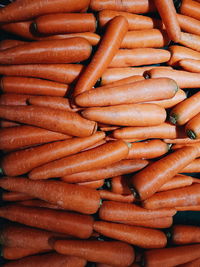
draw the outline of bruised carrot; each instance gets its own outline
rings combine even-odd
[[[83,67],[82,65],[78,64],[28,64],[24,65],[0,65],[0,74],[8,76],[13,76],[32,77],[45,79],[54,81],[62,83],[69,83],[69,84],[75,81],[78,77]]]
[[[0,216],[9,220],[30,226],[50,231],[67,234],[80,238],[89,238],[92,233],[93,229],[93,218],[88,215],[84,215],[67,211],[53,210],[53,209],[34,207],[28,207],[20,205],[8,205],[0,208]]]
[[[49,1],[47,3],[44,1],[37,1],[33,3],[32,1],[28,0],[24,1],[26,2],[23,1],[23,3],[19,2],[13,2],[1,9],[0,16],[0,22],[2,23],[17,21],[22,21],[46,14],[64,12],[78,12],[89,5],[89,1],[87,0],[80,1],[74,0],[73,1],[69,0]]]
[[[135,199],[133,195],[133,193],[132,195],[130,191],[130,194],[126,195],[117,194],[111,191],[107,190],[99,190],[100,195],[101,199],[120,202],[131,203],[135,201]]]
[[[85,171],[96,168],[102,168],[119,161],[127,156],[130,144],[128,144],[122,141],[114,141],[112,142],[106,143],[93,149],[81,152],[71,156],[65,157],[43,165],[32,170],[29,174],[29,179],[46,179],[54,177],[61,177],[66,175],[80,172]]]
[[[80,152],[82,149],[86,148],[91,145],[104,138],[105,136],[104,132],[97,132],[91,136],[87,137],[79,138],[71,138],[67,140],[58,142],[59,141],[39,146],[33,147],[23,150],[10,153],[4,156],[1,163],[1,167],[4,173],[9,176],[17,176],[28,172],[37,167],[49,162]]]
[[[26,43],[24,42],[19,40],[9,39],[5,39],[1,41],[0,44],[0,51],[13,47],[15,47],[19,45]]]
[[[194,260],[186,263],[178,266],[179,267],[198,267],[200,263],[200,258],[198,258]]]
[[[183,125],[185,124],[195,116],[199,113],[200,109],[200,92],[198,92],[194,94],[181,102],[171,109],[169,118],[170,122],[174,124]],[[191,138],[192,136],[192,131],[191,133]],[[190,133],[189,136],[190,138]]]
[[[53,247],[58,253],[80,257],[82,257],[89,261],[109,264],[113,264],[116,266],[129,266],[134,261],[135,257],[134,248],[126,243],[118,241],[107,241],[85,240],[58,240],[54,243]]]
[[[191,225],[173,225],[173,226],[171,230],[171,239],[173,244],[180,245],[188,244],[199,243],[200,241],[200,227]]]
[[[16,192],[10,191],[12,192],[3,192],[1,197],[3,201],[11,202],[20,201],[32,199],[33,197],[23,193]]]
[[[69,175],[66,175],[60,178],[64,181],[71,183],[83,182],[109,178],[114,177],[118,175],[126,174],[130,173],[135,172],[145,167],[149,163],[147,160],[137,159],[129,160],[125,159],[101,168],[96,168],[86,171]]]
[[[180,7],[180,13],[199,20],[200,18],[200,3],[197,2],[192,0],[183,0]]]
[[[23,106],[27,105],[27,102],[28,98],[32,95],[26,94],[22,94],[8,93],[4,93],[0,95],[0,105],[6,105],[17,106],[15,105]]]
[[[195,159],[189,164],[182,169],[181,172],[185,173],[189,172],[187,173],[199,172],[200,170],[200,158],[196,158],[198,159]]]
[[[115,54],[119,48],[122,41],[125,35],[128,30],[128,23],[125,18],[121,16],[117,16],[110,21],[107,27],[106,31],[101,40],[97,50],[91,60],[89,64],[81,75],[74,89],[73,94],[75,96],[85,91],[92,89],[96,82],[101,76],[108,66],[112,60]]]
[[[55,82],[41,79],[25,77],[24,77],[5,76],[1,78],[1,88],[2,92],[7,93],[25,94],[36,95],[61,96],[65,96],[67,94],[68,90],[68,85]]]
[[[193,177],[186,175],[176,174],[178,175],[176,175],[169,181],[162,186],[161,187],[159,190],[160,191],[166,191],[174,189],[183,187],[191,185],[193,182]]]
[[[191,72],[200,73],[200,60],[190,59],[183,59],[178,62],[178,63],[180,67],[187,71]]]
[[[93,121],[85,119],[78,114],[74,112],[69,111],[57,110],[53,108],[42,107],[36,106],[6,106],[0,105],[0,116],[1,118],[29,124],[40,127],[66,134],[77,136],[88,136],[96,132],[96,128],[97,124]]]
[[[190,33],[199,35],[200,33],[200,24],[199,20],[192,18],[192,17],[180,14],[177,14],[178,21],[181,29],[182,29],[182,31]]]
[[[104,179],[100,180],[85,182],[77,183],[78,185],[83,186],[84,186],[95,189],[100,188],[104,185]]]
[[[144,253],[144,263],[146,267],[157,267],[166,266],[164,267],[176,266],[183,263],[196,259],[199,257],[200,249],[200,244],[195,244],[197,245],[191,245],[175,247],[170,247],[161,249],[147,250]]]
[[[6,120],[0,120],[0,128],[4,128],[11,127],[20,126],[20,124],[10,121]]]
[[[94,107],[85,109],[81,113],[83,117],[90,120],[94,120],[101,123],[124,126],[149,126],[158,125],[164,122],[166,118],[166,113],[165,109],[157,105],[153,104],[147,104],[143,103],[141,104],[128,104],[112,106],[104,107]],[[148,119],[151,118],[151,120]]]
[[[192,119],[188,121],[186,125],[185,126],[185,130],[189,138],[190,137],[192,139],[199,139],[200,137],[200,114],[199,112],[196,116],[192,117]]]
[[[35,127],[29,126],[16,126],[18,127],[13,127],[5,128],[0,130],[0,149],[3,150],[10,150],[32,145],[46,143],[54,141],[63,140],[70,138],[72,138],[70,136],[55,132]]]
[[[94,224],[94,230],[99,233],[105,236],[122,241],[126,242],[130,244],[138,246],[144,248],[161,248],[166,246],[167,240],[166,236],[165,235],[162,231],[154,229],[145,228],[137,226],[133,226],[122,224],[113,223],[101,221],[95,221]]]
[[[33,26],[36,32],[38,32],[42,34],[56,34],[67,33],[94,32],[96,28],[96,21],[95,17],[93,13],[58,13],[56,14],[51,14],[40,16],[34,20]]]
[[[90,56],[91,52],[91,46],[88,41],[83,38],[79,37],[72,38],[60,40],[51,40],[36,42],[31,42],[12,48],[7,49],[0,52],[0,60],[1,64],[9,64],[7,65],[16,64],[51,63],[76,63],[80,61],[86,60]]]
[[[185,33],[183,32],[182,31],[181,36],[179,43],[185,46],[195,50],[196,51],[200,52],[199,46],[200,44],[200,39],[199,35],[189,33]]]
[[[7,190],[21,192],[48,202],[55,204],[57,204],[65,209],[72,210],[84,213],[89,214],[95,213],[98,209],[100,200],[99,192],[90,188],[85,187],[74,184],[69,184],[59,181],[33,181],[26,178],[18,177],[5,177],[1,179],[0,184],[1,187]]]
[[[125,203],[113,201],[104,201],[101,207],[100,206],[99,215],[100,219],[108,221],[119,221],[124,222],[122,221],[136,220],[138,221],[158,218],[172,216],[176,214],[176,210],[173,208],[156,209],[154,210],[146,209],[134,204],[130,203]]]

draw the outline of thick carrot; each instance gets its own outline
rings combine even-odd
[[[146,250],[144,253],[144,263],[146,267],[160,267],[164,266],[167,267],[176,266],[183,263],[196,259],[199,257],[200,249],[200,244],[195,244],[197,245],[191,245],[175,247],[164,248],[162,249]]]
[[[147,104],[143,103],[141,104],[128,104],[112,106],[104,107],[94,107],[85,109],[81,113],[83,117],[90,120],[94,120],[101,123],[124,126],[149,126],[158,125],[164,122],[166,118],[166,113],[165,109],[157,105],[153,104]]]
[[[178,21],[181,29],[182,29],[182,31],[190,33],[199,35],[200,33],[200,24],[199,20],[192,18],[192,17],[180,14],[177,14]]]
[[[113,223],[101,221],[95,221],[94,224],[94,230],[99,233],[105,236],[118,240],[126,242],[130,244],[138,246],[146,249],[151,248],[161,248],[166,246],[167,240],[167,239],[165,235],[162,231],[154,229],[145,228],[137,226],[133,226],[122,224]]]
[[[93,13],[59,13],[55,14],[51,14],[40,16],[34,20],[33,26],[36,32],[38,32],[42,34],[53,34],[70,33],[91,32],[95,32],[96,28],[96,21],[95,17]]]
[[[171,123],[179,125],[184,125],[198,114],[200,110],[200,92],[198,92],[189,97],[184,100],[171,109],[169,119]],[[189,132],[189,137],[192,137],[192,133],[191,131],[191,136]]]
[[[191,206],[199,205],[200,203],[200,185],[198,184],[192,184],[194,185],[183,187],[185,188],[181,188],[165,191],[167,192],[160,192],[155,194],[143,202],[143,206],[148,209],[154,209],[168,207]]]
[[[188,121],[186,125],[185,126],[185,130],[189,138],[190,137],[192,139],[199,139],[200,137],[200,114],[199,112],[196,116],[192,117],[192,119]]]
[[[159,160],[152,163],[136,174],[131,177],[131,183],[139,196],[140,200],[144,200],[150,197],[160,189],[162,185],[169,181],[171,179],[177,174],[186,166],[196,158],[198,154],[198,148],[194,147],[183,147],[162,158]]]
[[[32,77],[45,79],[54,81],[62,83],[69,83],[69,84],[75,81],[78,77],[80,73],[83,68],[83,66],[79,64],[27,64],[25,65],[0,65],[0,74],[8,76],[13,76]]]
[[[190,17],[192,17],[199,20],[200,18],[200,3],[197,2],[192,0],[183,0],[180,7],[180,13],[184,15],[186,15]]]
[[[194,260],[186,263],[184,264],[179,265],[178,267],[198,267],[200,264],[200,258],[198,258]]]
[[[24,21],[41,15],[54,13],[69,12],[78,12],[89,5],[89,1],[87,0],[80,1],[76,0],[62,0],[52,1],[52,0],[47,2],[43,0],[38,0],[33,2],[30,0],[26,0],[22,2],[23,3],[16,1],[18,2],[13,2],[3,8],[1,8],[0,15],[0,23],[5,22],[3,23],[18,21]]]
[[[161,187],[159,190],[160,191],[166,191],[174,189],[183,187],[191,185],[193,182],[193,177],[186,175],[176,174],[178,175],[176,175],[169,181],[162,186]]]
[[[125,18],[121,16],[117,16],[110,21],[106,29],[106,31],[101,40],[97,50],[91,60],[89,64],[81,75],[74,89],[73,94],[75,96],[83,92],[91,89],[95,84],[97,80],[98,80],[109,65],[120,46],[123,39],[125,35],[128,30],[128,23]]]
[[[12,202],[19,201],[28,200],[33,198],[33,197],[26,194],[12,191],[10,192],[3,192],[1,196],[1,199],[4,201]]]
[[[0,216],[9,220],[30,226],[43,229],[50,231],[67,234],[80,238],[88,238],[91,236],[93,229],[93,219],[91,216],[65,211],[56,210],[45,208],[34,207],[30,207],[19,205],[8,205],[0,208]]]
[[[116,67],[122,67],[137,66],[155,64],[166,62],[170,59],[170,52],[166,50],[162,49],[148,48],[135,48],[133,49],[119,49],[110,64],[109,67],[115,68]]]
[[[198,243],[200,243],[200,228],[199,226],[185,225],[173,225],[172,229],[171,230],[171,239],[173,244],[180,245]]]
[[[200,73],[200,60],[190,59],[183,59],[178,62],[178,63],[180,67],[187,71],[192,72]]]
[[[129,160],[125,159],[115,163],[105,166],[107,167],[98,168],[78,173],[73,173],[75,174],[68,175],[61,177],[62,180],[71,183],[83,182],[96,180],[109,178],[114,177],[118,175],[126,174],[135,172],[143,168],[148,165],[149,162],[147,160],[137,159]]]
[[[19,125],[21,124],[17,123],[11,121],[5,120],[0,120],[0,128],[5,128],[10,127],[21,126]]]
[[[200,158],[196,158],[198,159],[195,159],[189,164],[183,168],[180,172],[184,173],[188,173],[186,172],[191,173],[196,172],[200,172]]]
[[[96,122],[89,120],[83,118],[77,113],[69,111],[57,110],[53,108],[42,107],[36,106],[6,106],[0,105],[0,116],[1,118],[15,121],[28,124],[48,129],[54,131],[75,136],[80,136],[82,137],[91,135],[96,132],[96,128],[97,126]]]
[[[69,184],[59,181],[33,181],[26,178],[18,177],[5,177],[1,179],[0,184],[1,187],[7,190],[21,192],[40,199],[51,203],[56,204],[66,209],[71,210],[77,211],[83,213],[90,214],[94,213],[98,210],[100,202],[100,197],[99,192],[93,189],[78,185],[74,184]]]
[[[49,162],[80,152],[82,149],[86,148],[91,145],[94,144],[105,137],[105,132],[97,132],[89,137],[71,138],[64,141],[50,143],[40,146],[33,147],[23,150],[12,152],[4,156],[1,162],[1,167],[4,173],[9,176],[16,176],[21,175],[28,172],[37,167]]]
[[[14,106],[18,105],[23,106],[28,104],[27,99],[28,101],[28,98],[32,95],[26,94],[22,94],[8,93],[4,93],[0,95],[0,105],[6,105],[10,106],[8,105]]]
[[[65,96],[67,94],[68,90],[68,85],[55,82],[41,79],[24,77],[5,76],[1,78],[1,88],[2,92],[7,93],[25,94],[36,95],[61,96]]]
[[[200,52],[199,46],[200,44],[200,36],[195,34],[187,33],[183,32],[182,31],[181,36],[179,43],[185,46],[195,50],[196,51]]]
[[[177,16],[175,7],[173,1],[174,0],[166,0],[164,1],[154,0],[155,7],[156,7],[161,18],[166,28],[167,33],[169,37],[172,41],[177,42],[180,40],[181,36],[181,31]]]
[[[29,126],[16,126],[18,127],[13,127],[5,128],[0,130],[0,149],[3,150],[10,150],[32,145],[46,143],[54,141],[63,140],[67,139],[72,137],[63,134],[35,127]]]
[[[135,201],[135,199],[133,195],[133,193],[132,195],[130,191],[130,194],[126,195],[117,194],[111,191],[107,190],[99,190],[100,195],[101,199],[107,200],[120,202],[131,203]]]
[[[54,243],[53,247],[58,253],[80,257],[82,257],[89,261],[96,262],[104,263],[122,267],[129,266],[135,260],[135,255],[133,247],[123,242],[117,241],[107,241],[85,240],[59,240]]]
[[[7,49],[0,52],[0,60],[1,64],[6,64],[10,65],[13,64],[48,63],[76,63],[80,61],[86,60],[90,56],[91,52],[91,46],[88,41],[83,38],[79,37],[75,37],[73,38],[57,40],[51,40],[30,42],[16,47]]]
[[[23,258],[16,261],[10,261],[3,265],[6,267],[18,267],[22,266],[27,267],[32,267],[36,266],[45,267],[51,266],[58,267],[62,266],[79,267],[84,267],[86,264],[86,260],[82,258],[78,257],[71,256],[65,255],[63,255],[53,252],[50,253],[41,255],[36,255]]]
[[[81,186],[84,186],[95,189],[100,188],[104,185],[104,179],[100,180],[98,180],[86,182],[82,182],[78,183],[77,184]]]
[[[0,51],[13,47],[15,47],[19,45],[26,43],[24,42],[19,40],[9,39],[5,39],[1,41],[0,42]]]
[[[164,208],[152,210],[146,209],[134,204],[130,203],[125,203],[113,201],[104,201],[101,207],[100,206],[99,215],[100,219],[108,221],[119,221],[124,222],[122,221],[136,220],[138,221],[158,218],[172,216],[176,214],[176,210],[173,208]]]

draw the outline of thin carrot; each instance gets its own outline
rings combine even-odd
[[[122,224],[113,223],[101,221],[95,221],[94,224],[94,230],[99,233],[105,236],[118,240],[126,242],[130,244],[138,246],[146,249],[151,248],[161,248],[166,246],[167,240],[166,236],[165,235],[162,231],[138,226],[133,226]]]
[[[200,258],[198,258],[194,260],[186,263],[178,266],[179,267],[198,267],[200,264]]]
[[[82,182],[76,184],[79,184],[77,185],[84,186],[95,189],[100,188],[104,185],[104,179],[100,180],[86,182]]]
[[[195,146],[196,143],[184,143],[186,144],[173,144],[171,147],[172,150],[175,150],[180,148],[184,146]],[[200,144],[200,139],[199,141],[198,139],[199,143],[198,141],[197,144]],[[193,140],[192,138],[191,140]]]
[[[26,194],[12,191],[10,192],[3,192],[1,197],[3,201],[11,202],[20,201],[32,199],[33,197]]]
[[[200,3],[197,2],[192,0],[183,0],[180,7],[180,13],[199,20],[200,18]]]
[[[78,12],[89,5],[89,1],[87,0],[80,1],[74,0],[73,1],[69,0],[49,1],[46,4],[46,1],[37,0],[34,4],[31,0],[27,0],[24,2],[23,0],[23,3],[19,2],[13,2],[3,8],[1,8],[0,17],[0,23],[4,22],[4,23],[16,21],[24,21],[38,16],[41,15],[52,13],[71,12]]]
[[[194,205],[192,206],[184,206],[176,207],[176,210],[179,211],[200,211],[200,205]]]
[[[190,16],[183,15],[181,14],[177,14],[178,21],[180,26],[182,30],[182,31],[194,34],[200,34],[200,24],[199,20],[195,19]]]
[[[8,205],[0,208],[0,215],[2,218],[6,218],[11,221],[18,222],[30,226],[43,229],[54,232],[68,234],[80,238],[89,238],[92,233],[93,229],[93,218],[88,215],[84,215],[67,211],[53,210],[53,209],[34,207],[30,207],[19,205]]]
[[[199,139],[195,139],[195,140],[188,137],[184,137],[182,138],[167,139],[163,139],[164,142],[171,144],[178,144],[182,145],[187,144],[185,145],[199,143]]]
[[[76,63],[85,60],[90,57],[91,51],[91,46],[88,41],[83,38],[79,37],[75,37],[67,39],[59,40],[55,40],[39,41],[31,42],[12,48],[7,49],[0,52],[0,60],[1,64],[9,64],[7,65],[15,64],[50,63]]]
[[[9,153],[3,157],[1,163],[1,167],[4,173],[9,176],[16,176],[21,175],[28,172],[37,167],[49,162],[77,153],[100,140],[102,140],[105,136],[104,132],[98,132],[88,137],[73,138],[63,141],[50,143],[40,146],[32,147],[27,149]]]
[[[171,239],[173,244],[180,245],[198,243],[200,243],[200,227],[191,225],[173,225],[172,229],[171,230]]]
[[[118,80],[115,81],[107,84],[103,85],[103,79],[101,82],[101,87],[102,87],[106,88],[104,87],[110,88],[116,86],[118,86],[128,84],[135,82],[144,80],[144,77],[141,75],[135,75],[128,77]],[[123,68],[119,68],[122,70],[123,70]],[[126,67],[125,69],[127,69]]]
[[[130,191],[130,194],[126,195],[117,194],[111,191],[107,190],[99,190],[100,195],[101,199],[107,200],[120,202],[131,203],[135,201],[135,199],[133,195],[133,193],[132,195]]]
[[[122,41],[125,35],[128,30],[128,23],[125,18],[121,16],[117,16],[110,21],[107,27],[106,31],[101,40],[97,50],[92,58],[91,62],[89,64],[81,75],[74,89],[73,94],[75,96],[85,91],[90,90],[94,86],[96,82],[101,76],[108,66],[112,60],[115,54],[119,48]]]
[[[200,114],[199,112],[196,116],[192,117],[192,119],[188,121],[186,125],[185,126],[185,130],[189,138],[190,137],[192,139],[199,139],[200,137]]]
[[[77,113],[69,111],[57,110],[53,108],[42,107],[36,106],[6,106],[0,105],[0,118],[11,120],[36,126],[48,129],[54,131],[75,136],[82,136],[80,137],[88,136],[96,132],[96,128],[97,124],[93,121],[85,119]]]
[[[15,47],[19,45],[26,43],[24,42],[19,40],[9,39],[5,39],[1,41],[0,42],[0,51],[13,47]]]
[[[27,102],[28,98],[32,95],[26,94],[22,94],[8,93],[4,93],[0,95],[0,105],[6,105],[10,106],[9,105],[13,106],[20,105],[24,106],[28,104]]]
[[[51,203],[56,204],[66,209],[80,212],[88,214],[94,213],[98,210],[100,202],[100,197],[99,192],[93,189],[78,185],[74,184],[70,184],[59,181],[33,181],[26,178],[18,177],[5,177],[1,179],[0,184],[1,187],[7,190],[21,192],[40,199]]]
[[[174,189],[183,187],[191,185],[193,182],[193,177],[186,175],[176,174],[178,175],[176,175],[169,181],[162,186],[159,190],[160,191],[166,191]]]
[[[134,248],[126,243],[118,241],[107,241],[85,240],[59,240],[54,243],[53,247],[58,253],[80,257],[82,257],[89,261],[110,264],[114,264],[114,266],[123,266],[121,267],[129,266],[134,261],[135,257]]]
[[[10,127],[21,126],[19,125],[21,124],[17,123],[11,121],[5,120],[0,120],[0,128],[5,128]]]
[[[199,46],[200,44],[200,39],[199,35],[188,33],[183,32],[182,31],[181,36],[179,43],[185,46],[195,50],[196,51],[200,52]]]
[[[195,159],[189,164],[183,168],[180,172],[185,173],[189,172],[187,173],[199,172],[200,170],[200,158],[197,158]]]
[[[187,71],[192,72],[200,73],[200,60],[190,59],[183,59],[178,62],[178,63],[180,67]]]
[[[39,199],[30,199],[28,200],[20,201],[16,204],[24,206],[33,207],[45,208],[59,210],[63,210],[65,209],[59,206],[60,205],[50,203]]]

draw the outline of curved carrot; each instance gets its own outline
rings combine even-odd
[[[82,182],[78,183],[77,184],[81,186],[84,186],[95,189],[100,188],[104,185],[104,179],[100,180],[98,180],[86,182]]]
[[[200,44],[200,37],[198,35],[189,33],[182,32],[181,35],[181,37],[179,43],[185,46],[195,50],[196,51],[200,52],[199,46]]]
[[[107,190],[99,190],[100,195],[101,199],[107,200],[120,202],[131,203],[135,201],[135,199],[133,195],[132,193],[131,195],[131,191],[128,195],[125,195],[117,194],[111,191]]]
[[[182,173],[186,173],[189,172],[187,173],[199,172],[200,168],[200,158],[196,158],[198,159],[194,159],[191,163],[184,167],[181,171]]]
[[[103,36],[101,41],[96,52],[92,58],[91,62],[87,66],[84,71],[81,75],[74,89],[73,94],[75,96],[85,91],[92,89],[98,79],[99,79],[110,63],[115,54],[119,48],[122,41],[128,29],[128,23],[125,18],[121,16],[117,16],[110,21],[105,33]]]
[[[200,7],[200,3],[197,2],[192,0],[183,0],[180,7],[180,13],[199,20],[200,18],[200,10],[199,12]]]
[[[130,244],[138,246],[146,249],[149,248],[161,248],[166,246],[167,240],[166,236],[165,235],[162,231],[154,229],[145,228],[137,226],[133,226],[122,224],[113,223],[101,221],[95,221],[94,224],[94,230],[99,233],[105,236],[129,243]]]
[[[199,20],[195,19],[190,16],[183,15],[181,14],[177,14],[178,21],[181,29],[185,32],[186,32],[194,34],[198,34],[196,35],[200,34],[200,24]]]
[[[200,258],[198,258],[194,260],[181,265],[178,266],[180,267],[198,267],[200,263]]]
[[[20,105],[24,106],[28,104],[27,99],[28,101],[28,98],[32,95],[26,94],[22,94],[8,93],[4,93],[0,95],[0,105],[6,105],[10,106],[8,105],[15,106],[17,105],[22,106]]]
[[[192,119],[188,121],[186,125],[185,126],[185,130],[189,138],[190,137],[192,139],[199,139],[200,137],[200,114],[199,112],[196,116],[192,117]]]
[[[86,171],[91,169],[105,167],[118,161],[125,158],[127,156],[129,148],[129,144],[122,141],[114,141],[112,142],[106,143],[90,150],[84,151],[77,154],[62,158],[49,163],[43,165],[32,170],[29,174],[29,178],[34,179],[46,179],[54,177],[61,177],[70,174],[77,173],[82,171]]]
[[[32,199],[33,197],[23,193],[11,191],[12,192],[3,192],[1,197],[3,201],[11,202],[20,201]]]
[[[35,106],[6,106],[0,105],[0,117],[6,119],[29,124],[40,127],[70,135],[77,136],[88,136],[96,132],[96,126],[97,126],[96,122],[90,120],[86,120],[77,113],[69,111],[58,110],[51,108]]]
[[[200,243],[200,227],[196,226],[188,225],[173,225],[173,226],[171,230],[171,239],[173,244],[180,245],[198,243]]]
[[[200,73],[200,60],[190,59],[183,59],[178,62],[178,63],[180,67],[187,71],[192,72]]]
[[[5,39],[1,41],[0,42],[0,51],[13,47],[15,47],[22,44],[27,43],[19,40],[9,39]]]

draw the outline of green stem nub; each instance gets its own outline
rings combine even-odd
[[[0,176],[3,176],[4,174],[3,170],[4,169],[0,168]]]
[[[140,200],[140,198],[139,194],[135,188],[131,186],[130,189],[133,195],[133,196],[136,200]]]
[[[171,115],[170,113],[169,119],[172,124],[177,124],[178,116],[176,114],[172,113]]]
[[[151,77],[151,76],[148,72],[144,72],[143,77],[146,79],[150,79]]]
[[[191,130],[187,130],[187,136],[191,139],[196,139],[197,136],[196,136],[195,132]]]

